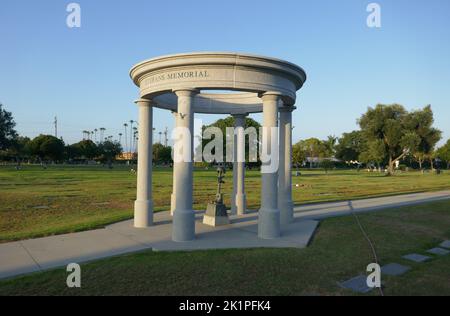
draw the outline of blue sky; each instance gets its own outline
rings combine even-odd
[[[53,0],[34,1],[14,0],[0,0],[0,100],[14,115],[19,133],[32,137],[42,133],[53,133],[53,116],[58,115],[59,132],[67,143],[78,141],[82,136],[81,131],[102,127],[107,129],[105,135],[118,136],[124,122],[137,118],[137,109],[133,102],[139,93],[127,74],[131,66],[141,60],[165,54],[196,51],[239,51],[270,56],[288,60],[302,66],[308,74],[308,80],[298,93],[297,110],[294,114],[294,140],[310,137],[324,138],[331,134],[337,135],[357,128],[356,120],[368,107],[380,103],[399,103],[412,110],[431,104],[435,114],[435,125],[443,131],[445,140],[450,137],[450,0],[411,1],[401,0],[375,1],[381,5],[382,28],[368,28],[366,6],[373,1],[355,0],[277,1],[249,0],[207,1],[201,0],[181,1],[121,1],[91,0],[77,1],[81,7],[81,29],[71,29],[66,26],[66,5],[73,1]],[[154,123],[158,132],[174,124],[169,112],[156,109]],[[201,115],[206,123],[219,117]]]

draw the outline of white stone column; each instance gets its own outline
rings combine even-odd
[[[242,215],[246,213],[246,205],[245,182],[245,135],[244,131],[245,127],[245,122],[246,114],[235,114],[234,117],[235,122],[234,126],[235,130],[234,145],[234,153],[233,176],[233,182],[234,204],[233,206],[236,211],[235,214]]]
[[[197,91],[187,89],[174,91],[178,98],[177,120],[176,133],[181,132],[183,137],[175,140],[174,149],[177,152],[189,153],[179,161],[174,161],[175,193],[175,208],[173,218],[172,239],[175,241],[189,241],[195,239],[195,213],[193,209],[193,199],[192,195],[193,187],[193,133],[194,113],[193,109],[194,103],[194,97]]]
[[[278,207],[280,211],[280,221],[282,226],[289,224],[293,221],[292,183],[292,111],[296,108],[292,106],[285,106],[280,107],[279,120],[279,159],[280,163],[279,167],[278,184]]]
[[[137,198],[134,204],[134,226],[139,228],[150,227],[153,223],[153,212],[152,189],[152,138],[153,134],[152,129],[152,106],[150,100],[142,99],[135,101],[139,108],[139,122],[138,159],[137,182]]]
[[[258,224],[258,237],[264,239],[272,239],[280,237],[280,213],[277,202],[278,196],[278,132],[277,128],[278,118],[278,107],[280,100],[280,94],[273,92],[269,92],[262,95],[263,105],[263,126],[262,141],[263,151],[268,148],[271,148],[271,144],[277,145],[269,153],[271,158],[270,161],[262,162],[261,171],[262,182],[261,201],[261,207],[259,211]]]
[[[171,198],[171,202],[170,215],[173,216],[175,208],[176,208],[176,170],[176,164],[174,163],[172,167],[173,176],[172,191]],[[179,123],[177,122],[178,118],[178,113],[176,112],[172,112],[174,119],[175,123],[175,127],[179,126]]]
[[[237,186],[236,187],[237,180],[237,162],[236,164],[237,158],[237,136],[234,132],[233,135],[233,156],[232,154],[233,160],[233,184],[231,198],[231,206],[230,210],[232,215],[236,215],[237,213],[236,198]]]

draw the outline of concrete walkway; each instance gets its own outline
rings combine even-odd
[[[107,226],[103,229],[89,231],[0,244],[0,278],[7,278],[22,274],[45,270],[66,265],[73,262],[79,263],[107,257],[150,249],[157,251],[233,248],[277,247],[301,248],[306,247],[311,239],[318,224],[318,220],[328,217],[348,215],[351,211],[358,212],[365,212],[379,210],[384,208],[415,204],[445,199],[450,199],[450,191],[422,193],[342,202],[312,204],[295,207],[295,221],[283,229],[283,234],[281,238],[273,240],[262,240],[257,237],[257,212],[251,212],[241,217],[231,216],[231,225],[214,228],[201,224],[202,212],[197,212],[196,233],[196,241],[179,243],[171,241],[171,218],[169,212],[160,212],[155,214],[155,224],[152,228],[137,229],[132,226],[132,220],[122,222]]]

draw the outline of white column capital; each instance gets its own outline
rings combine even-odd
[[[260,94],[260,98],[264,101],[278,101],[281,99],[282,95],[282,93],[274,91],[270,91]]]
[[[135,100],[135,101],[133,102],[139,106],[151,106],[152,104],[152,100],[140,98],[140,99]]]
[[[182,96],[191,97],[201,92],[197,89],[192,88],[182,88],[184,89],[180,89],[172,90],[173,94],[174,92],[178,97]]]

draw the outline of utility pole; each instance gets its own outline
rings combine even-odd
[[[55,135],[56,139],[58,137],[57,134],[57,118],[55,115],[54,121]]]

